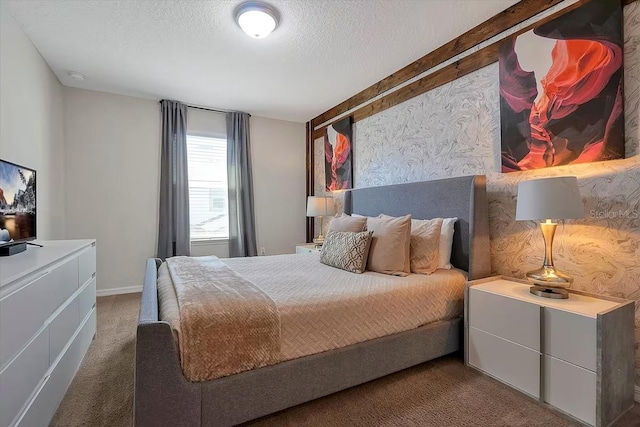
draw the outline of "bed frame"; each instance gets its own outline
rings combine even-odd
[[[352,387],[459,350],[462,346],[462,320],[439,321],[419,328],[229,376],[200,383],[189,383],[182,374],[178,350],[169,324],[158,319],[157,272],[161,260],[149,258],[146,268],[136,341],[134,422],[137,427],[158,426],[222,426],[238,424]],[[468,176],[441,180],[350,190],[345,195],[344,212],[371,216],[383,213],[394,216],[410,214],[415,218],[458,217],[455,229],[452,257],[452,265],[468,272],[469,280],[490,276],[490,255],[485,176]]]

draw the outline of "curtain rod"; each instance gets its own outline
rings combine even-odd
[[[188,108],[197,109],[206,111],[210,111],[220,113],[227,113],[228,111],[216,109],[209,108],[191,105],[190,104],[186,104]]]
[[[223,110],[210,108],[193,105],[188,104],[184,104],[189,108],[197,109],[201,110],[214,112],[221,113],[225,114],[229,112],[233,112],[234,111],[227,110]],[[160,100],[159,102],[160,104],[162,100]],[[250,116],[251,118],[251,114],[247,114]]]

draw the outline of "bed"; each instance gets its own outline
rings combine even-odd
[[[206,426],[235,425],[369,381],[429,360],[460,350],[462,345],[461,317],[453,316],[460,309],[445,302],[421,313],[421,305],[417,303],[411,308],[415,315],[402,317],[407,323],[382,333],[373,326],[356,337],[349,336],[351,319],[343,321],[347,326],[338,339],[321,339],[327,335],[320,330],[317,337],[301,342],[299,328],[305,328],[304,316],[292,309],[289,324],[297,328],[283,326],[284,350],[288,357],[278,363],[207,381],[189,382],[183,373],[172,326],[160,317],[158,294],[159,260],[151,259],[147,262],[136,342],[134,422],[138,426]],[[393,216],[411,214],[414,218],[457,217],[451,261],[454,267],[465,272],[470,280],[489,276],[490,271],[487,202],[484,176],[470,176],[442,180],[351,190],[345,194],[344,212],[375,216],[381,213]],[[286,290],[279,292],[270,270],[280,270],[294,257],[299,257],[302,271],[318,268],[317,254],[287,256],[225,260],[230,267],[262,287],[274,289],[279,306],[293,308]],[[382,301],[389,286],[382,275],[371,273],[359,275],[344,272],[357,282],[343,288],[353,303],[358,297],[354,290],[363,286],[370,286],[370,293],[378,295]],[[427,286],[421,283],[413,284],[411,276],[402,282],[410,296],[407,300],[424,298],[416,290]],[[324,318],[335,318],[340,312],[340,299],[328,292],[333,303]],[[380,302],[371,302],[380,316],[393,316],[393,311]],[[319,328],[311,318],[306,326],[308,332]],[[447,274],[453,278],[461,273],[451,269]],[[332,281],[345,279],[337,276]],[[329,328],[340,327],[337,323]]]

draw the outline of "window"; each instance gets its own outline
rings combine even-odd
[[[190,231],[191,241],[228,239],[229,235],[228,210],[227,162],[227,143],[225,139],[187,135],[188,171],[189,179]]]

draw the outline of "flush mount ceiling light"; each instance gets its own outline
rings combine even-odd
[[[78,81],[84,81],[86,78],[83,74],[75,71],[70,71],[67,73],[70,78],[71,78]]]
[[[235,20],[245,33],[251,37],[256,38],[263,38],[268,36],[278,25],[278,13],[276,9],[265,3],[252,1],[240,4],[235,11]]]

